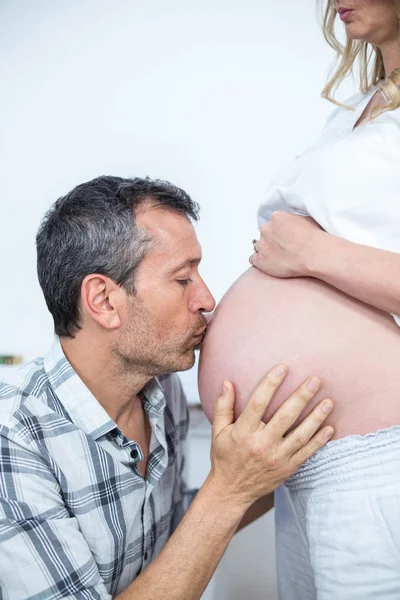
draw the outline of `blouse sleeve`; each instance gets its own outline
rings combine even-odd
[[[327,232],[360,244],[400,253],[400,124],[386,122],[378,123],[361,126],[345,139],[326,148],[321,158],[319,176],[327,181],[324,192],[319,198],[310,198],[306,202],[309,213]]]
[[[325,148],[319,158],[319,179],[326,182],[319,194],[309,194],[306,201],[308,212],[327,232],[356,243],[400,254],[400,122],[396,121],[397,115],[386,114],[385,118],[362,125],[345,138]],[[400,317],[393,315],[396,322],[400,327]],[[308,183],[311,189],[311,179]],[[307,183],[303,182],[306,190]]]

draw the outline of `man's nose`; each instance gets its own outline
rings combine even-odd
[[[206,285],[207,293],[207,300],[204,304],[204,312],[208,313],[213,311],[216,305],[216,302],[210,291]]]
[[[211,293],[204,281],[203,280],[196,291],[197,292],[192,304],[191,308],[192,312],[203,312],[207,313],[213,311],[215,307],[216,303],[214,298]]]

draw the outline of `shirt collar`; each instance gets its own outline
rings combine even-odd
[[[67,359],[62,349],[59,338],[55,337],[52,346],[44,358],[44,368],[52,389],[68,413],[71,419],[79,428],[96,440],[117,427],[115,423],[80,378]],[[143,388],[142,393],[146,410],[148,410],[150,417],[158,418],[164,410],[166,402],[163,390],[156,377]]]

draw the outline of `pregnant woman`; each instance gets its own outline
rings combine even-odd
[[[282,361],[290,367],[289,375],[266,414],[268,420],[297,381],[313,371],[324,380],[324,396],[330,395],[335,401],[335,411],[327,422],[335,427],[335,439],[297,471],[275,495],[278,579],[280,600],[353,600],[400,599],[400,103],[399,0],[329,0],[324,21],[324,35],[340,56],[340,65],[322,93],[328,99],[359,58],[361,93],[335,110],[318,140],[273,182],[259,212],[261,237],[250,260],[253,266],[231,287],[215,311],[200,355],[199,388],[207,416],[212,417],[210,398],[217,398],[222,378],[234,381],[237,397],[236,411],[239,415],[253,388],[268,367]],[[338,14],[346,26],[347,42],[343,49],[335,39],[333,29]],[[375,59],[371,73],[367,59],[369,50]]]

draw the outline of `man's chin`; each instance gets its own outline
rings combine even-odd
[[[181,364],[179,368],[175,369],[177,371],[185,371],[190,369],[194,366],[195,362],[195,356],[194,349],[191,349],[182,357]]]
[[[195,356],[194,349],[192,348],[183,353],[182,353],[175,357],[171,356],[169,361],[164,363],[163,365],[159,364],[154,375],[165,375],[169,373],[175,372],[186,371],[190,369],[194,366],[195,362]]]

